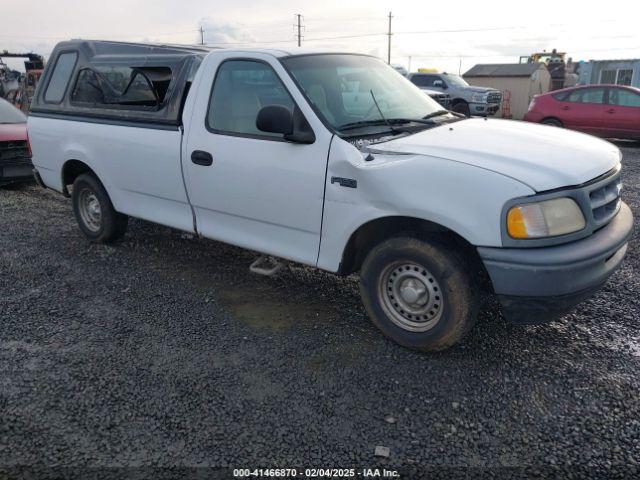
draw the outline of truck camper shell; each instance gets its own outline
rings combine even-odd
[[[160,128],[177,128],[181,122],[181,109],[192,79],[205,55],[211,50],[207,47],[141,44],[109,41],[73,40],[60,43],[55,47],[31,105],[31,115],[45,117],[58,117],[65,116],[102,123],[123,123],[146,124]]]

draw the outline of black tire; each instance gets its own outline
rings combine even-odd
[[[73,183],[72,198],[73,211],[81,231],[91,241],[95,243],[111,243],[122,237],[126,232],[128,221],[128,217],[116,211],[106,191],[100,181],[92,174],[80,174]],[[99,205],[99,216],[92,209],[92,213],[88,213],[90,209],[81,205],[87,198],[91,198],[91,206]]]
[[[562,122],[560,120],[553,118],[547,118],[543,120],[542,119],[541,123],[547,125],[562,128],[563,126]]]
[[[373,323],[387,336],[404,347],[425,351],[436,351],[445,349],[459,342],[474,325],[481,303],[480,289],[475,275],[469,268],[463,257],[454,250],[436,241],[424,241],[409,237],[397,237],[386,241],[373,248],[364,261],[361,270],[360,291],[364,305]],[[422,287],[430,289],[426,295],[429,299],[426,306],[431,312],[425,311],[423,319],[417,314],[413,320],[404,317],[411,316],[409,312],[402,314],[398,311],[402,306],[389,304],[395,300],[391,292],[403,278],[402,282],[423,281]],[[417,327],[399,325],[403,320],[407,323],[415,323]],[[406,265],[415,265],[409,269]],[[407,299],[402,298],[401,303]]]
[[[452,108],[452,111],[465,115],[467,117],[471,117],[470,110],[468,103],[464,101],[460,101],[460,102],[455,103]]]

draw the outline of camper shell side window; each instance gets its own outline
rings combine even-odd
[[[151,67],[143,68],[124,66],[97,66],[80,70],[75,85],[71,94],[71,104],[90,106],[95,108],[130,109],[158,109],[163,108],[172,77],[172,70],[168,67]]]
[[[76,64],[78,56],[77,52],[72,51],[60,53],[56,59],[55,64],[44,94],[44,100],[48,103],[60,103],[63,99]]]

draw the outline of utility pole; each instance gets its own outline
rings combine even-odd
[[[200,32],[201,40],[200,44],[203,45],[204,45],[204,30],[202,25],[200,25]]]
[[[391,54],[391,46],[392,26],[392,21],[393,15],[392,17],[392,12],[389,12],[388,19],[388,34],[387,32],[388,38],[388,64],[390,64]]]
[[[301,21],[302,15],[300,14],[296,14],[297,20],[297,39],[298,47],[301,47],[302,33],[302,25]]]
[[[408,59],[408,72],[411,73],[411,66],[412,56],[409,56]]]

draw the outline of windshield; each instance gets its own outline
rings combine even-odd
[[[446,81],[453,85],[461,87],[465,87],[470,85],[464,80],[464,79],[459,76],[455,75],[446,75]]]
[[[26,116],[22,112],[12,105],[4,100],[0,98],[0,124],[5,124],[26,123]]]
[[[304,91],[307,97],[330,125],[339,132],[345,127],[364,122],[375,125],[379,122],[378,129],[389,129],[386,120],[405,119],[422,119],[431,114],[442,110],[441,106],[388,65],[377,59],[369,56],[341,54],[299,56],[283,59],[282,62]]]

